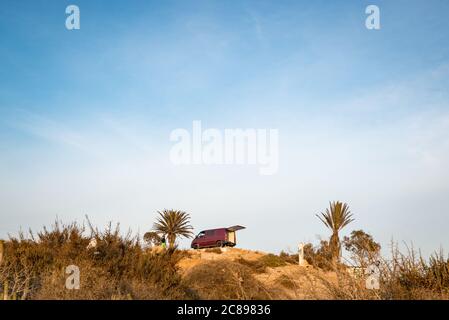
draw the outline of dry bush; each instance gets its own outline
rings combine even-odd
[[[38,290],[41,284],[41,275],[49,271],[56,266],[62,267],[61,261],[67,260],[76,255],[85,244],[86,246],[89,240],[82,237],[83,228],[75,224],[66,225],[56,222],[52,231],[48,231],[45,227],[42,232],[38,233],[37,240],[30,231],[30,237],[26,238],[23,232],[20,232],[18,237],[13,237],[4,243],[5,249],[3,262],[0,268],[0,276],[3,292],[6,285],[11,296],[23,299],[27,298]]]
[[[80,268],[80,280],[81,284],[79,290],[67,290],[65,286],[66,279],[65,268],[56,268],[41,275],[41,284],[39,288],[33,296],[33,299],[58,300],[78,299],[83,300],[99,300],[110,299],[117,291],[117,284],[116,280],[109,277],[107,271],[101,268],[94,266],[92,262],[86,260],[73,262]]]
[[[289,276],[285,274],[282,274],[277,278],[275,282],[278,283],[284,287],[288,289],[297,289],[297,285],[292,277]]]
[[[280,257],[276,255],[272,254],[268,254],[260,257],[258,260],[263,266],[273,268],[284,266],[286,265],[286,262]]]
[[[269,299],[270,295],[260,282],[253,277],[249,268],[238,263],[229,261],[219,260],[221,261],[212,261],[195,266],[185,275],[185,284],[192,289],[197,299],[223,299],[227,300],[242,299]]]
[[[372,299],[395,300],[408,299],[406,300],[449,299],[449,260],[444,257],[443,253],[434,254],[427,260],[417,253],[412,249],[408,249],[405,254],[400,252],[397,246],[392,246],[392,259],[379,261],[380,276],[378,290],[370,290],[366,288],[366,278],[362,269],[361,274],[349,272],[350,268],[346,268],[341,266],[333,267],[331,272],[326,274],[322,273],[314,274],[313,281],[317,281],[323,289],[327,297],[331,299]],[[322,296],[322,293],[315,293],[314,299]],[[334,277],[329,277],[330,273]]]
[[[364,268],[374,263],[379,260],[381,247],[379,243],[375,242],[372,236],[362,230],[355,230],[351,232],[349,237],[345,235],[343,242],[344,248],[351,254],[351,258],[357,266]]]
[[[357,277],[350,273],[344,269],[340,268],[333,271],[329,271],[325,273],[315,273],[306,277],[309,281],[311,290],[309,294],[312,299],[320,299],[345,300],[368,300],[379,299],[380,297],[377,291],[373,290],[367,290],[364,277]]]
[[[162,242],[161,243],[162,239],[161,236],[159,236],[157,232],[146,232],[143,237],[144,242],[151,248],[152,247],[160,246]]]
[[[234,261],[248,268],[252,272],[256,274],[258,274],[266,272],[266,266],[262,264],[259,260],[248,260],[241,257],[240,257]]]
[[[45,228],[35,236],[31,231],[27,237],[22,233],[4,242],[4,254],[0,270],[0,292],[6,290],[10,299],[189,299],[193,298],[208,299],[269,299],[276,295],[272,287],[269,291],[252,275],[266,272],[268,267],[275,268],[297,261],[297,255],[282,253],[278,256],[270,254],[253,261],[241,258],[235,261],[211,261],[192,268],[182,280],[177,265],[180,260],[189,255],[188,251],[176,250],[151,250],[142,248],[137,237],[133,237],[130,232],[122,236],[118,226],[109,225],[102,233],[90,225],[90,234],[86,236],[86,228],[75,223],[65,225],[57,221],[50,229]],[[412,249],[403,254],[393,245],[391,260],[380,260],[380,290],[366,290],[365,274],[350,272],[347,266],[331,263],[327,242],[323,241],[319,247],[305,246],[305,259],[316,268],[307,271],[304,279],[310,279],[311,298],[348,299],[449,299],[449,261],[442,252],[433,255],[427,260]],[[65,267],[75,265],[80,268],[81,290],[66,290],[65,285]],[[275,281],[285,288],[296,291],[296,279],[281,276]],[[96,239],[96,246],[87,248],[92,238]]]
[[[273,254],[268,254],[262,256],[256,260],[248,260],[240,257],[240,258],[236,260],[236,262],[247,267],[253,272],[257,274],[266,272],[266,268],[268,267],[273,268],[284,266],[286,265],[286,261],[282,258]]]
[[[327,271],[333,270],[335,266],[332,262],[332,253],[328,242],[324,240],[321,240],[320,245],[315,247],[309,243],[304,246],[304,258],[308,264],[317,268]]]
[[[435,253],[427,260],[425,259],[412,248],[408,248],[405,254],[400,252],[397,245],[392,244],[392,261],[384,261],[382,271],[381,285],[382,299],[449,299],[449,259],[445,258],[443,252]]]
[[[114,227],[110,224],[105,231],[101,232],[91,227],[91,235],[87,237],[83,226],[75,224],[65,225],[56,221],[51,230],[45,229],[35,237],[31,232],[28,239],[21,232],[18,238],[13,238],[5,242],[5,255],[0,269],[1,291],[6,284],[10,297],[45,299],[121,299],[125,298],[140,299],[186,299],[190,297],[187,288],[182,285],[180,276],[178,272],[177,263],[185,254],[175,249],[158,252],[143,250],[137,238],[131,236],[131,232],[122,237],[118,225]],[[70,265],[75,265],[80,268],[81,290],[66,290],[65,285],[65,268]],[[90,249],[86,248],[93,237],[96,241],[96,246]]]
[[[281,251],[279,255],[279,257],[287,263],[292,264],[298,264],[299,259],[299,255],[297,254],[291,254],[287,252],[283,251]]]

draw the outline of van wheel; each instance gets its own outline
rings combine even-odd
[[[196,250],[199,250],[200,248],[199,244],[196,244],[195,247]]]
[[[216,247],[224,247],[224,245],[223,241],[217,241],[216,245],[218,246]]]

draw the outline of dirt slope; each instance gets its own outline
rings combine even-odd
[[[283,262],[283,265],[271,267],[264,267],[263,271],[252,268],[250,268],[252,274],[269,292],[270,297],[277,299],[327,299],[326,290],[321,286],[322,281],[318,281],[318,279],[324,279],[330,281],[335,281],[335,276],[331,273],[325,273],[310,266],[300,266],[297,264]],[[263,257],[269,255],[267,253],[236,248],[218,248],[211,250],[206,249],[194,250],[188,250],[188,256],[182,259],[178,265],[183,276],[188,275],[193,268],[202,264],[206,264],[212,261],[223,261],[242,262],[242,260],[249,265],[259,263],[263,261]]]

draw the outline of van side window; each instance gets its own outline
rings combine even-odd
[[[206,231],[206,235],[209,236],[213,236],[215,232],[214,230],[208,230],[210,231]]]

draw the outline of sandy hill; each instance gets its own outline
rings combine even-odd
[[[257,282],[270,298],[279,299],[307,299],[326,298],[326,294],[321,285],[323,281],[332,281],[336,277],[331,273],[327,273],[309,266],[300,266],[293,261],[286,261],[278,256],[258,251],[254,251],[237,248],[216,248],[212,249],[188,250],[186,256],[180,261],[178,265],[184,278],[192,278],[192,282],[201,287],[201,277],[210,277],[209,282],[205,280],[204,286],[214,286],[214,280],[218,281],[215,285],[219,285],[224,282],[231,282],[234,278],[236,283],[247,283],[245,276],[248,272],[256,281],[253,285]]]

